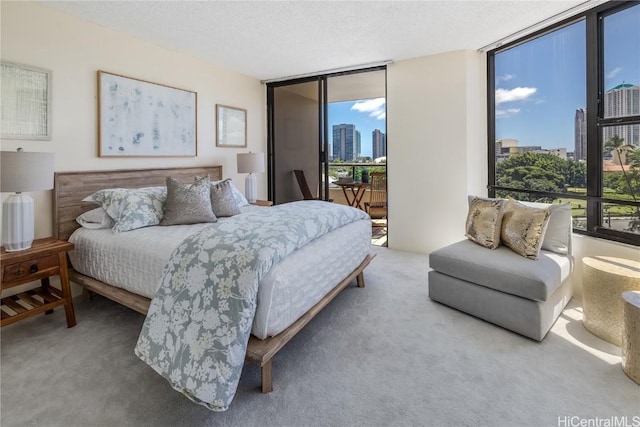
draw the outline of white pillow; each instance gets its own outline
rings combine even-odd
[[[234,198],[238,204],[238,208],[241,208],[245,206],[249,206],[250,204],[246,198],[235,185],[230,178],[226,179],[231,183],[231,185],[233,192],[233,196]],[[211,186],[216,185],[224,181],[225,180],[220,180],[216,181],[211,181]]]
[[[86,212],[80,215],[76,218],[76,222],[84,228],[91,229],[109,229],[114,226],[115,222],[107,213],[102,207],[99,207]]]

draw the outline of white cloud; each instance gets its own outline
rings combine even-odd
[[[520,101],[525,100],[537,92],[537,88],[521,87],[517,87],[509,90],[500,88],[496,90],[495,95],[495,104],[497,105],[506,102]]]
[[[354,104],[350,109],[365,113],[369,113],[369,117],[374,117],[379,120],[383,120],[386,116],[385,110],[386,98],[377,98],[364,101],[359,101]]]
[[[496,118],[507,118],[512,116],[520,112],[520,108],[510,108],[512,109],[500,110],[496,110],[495,113]]]
[[[506,81],[511,80],[517,76],[513,74],[504,74],[506,75],[498,76],[496,77],[495,82],[497,84],[501,81]]]
[[[622,68],[620,67],[616,67],[607,74],[606,77],[607,79],[611,79],[613,78],[622,71]]]

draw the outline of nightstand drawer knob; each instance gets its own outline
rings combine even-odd
[[[32,264],[34,265],[31,265],[29,270],[31,274],[33,274],[37,272],[38,272],[38,265],[36,264]]]

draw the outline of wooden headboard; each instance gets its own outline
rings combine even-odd
[[[209,175],[212,180],[222,180],[222,166],[206,166],[202,167],[147,169],[64,172],[56,172],[54,178],[54,199],[53,203],[54,215],[54,237],[63,240],[67,240],[73,231],[80,227],[75,218],[85,212],[98,207],[94,204],[81,201],[86,197],[101,189],[112,188],[139,188],[143,187],[165,185],[167,176],[170,176],[184,182],[192,182],[195,176]]]

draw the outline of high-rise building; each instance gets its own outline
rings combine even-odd
[[[386,135],[378,129],[372,130],[372,158],[375,159],[381,157],[385,157],[387,152],[386,148]]]
[[[354,161],[360,155],[361,149],[361,141],[360,132],[356,130],[355,125],[351,124],[341,124],[339,125],[333,125],[333,137],[332,152],[333,160]]]
[[[577,109],[575,114],[574,127],[574,160],[578,161],[582,160],[586,160],[587,154],[586,120],[586,109]]]
[[[621,117],[625,117],[633,115],[640,115],[640,86],[623,83],[607,91],[604,98],[604,118]],[[614,135],[624,138],[624,144],[632,145],[636,147],[640,147],[640,124],[633,124],[635,125],[611,126],[604,127],[603,136],[605,142]]]

